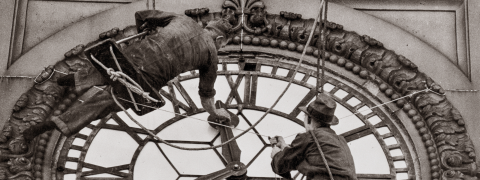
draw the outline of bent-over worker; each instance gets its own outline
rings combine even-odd
[[[128,57],[130,63],[135,65],[153,88],[160,89],[170,80],[184,72],[198,70],[200,75],[199,92],[203,108],[217,119],[230,119],[229,113],[224,109],[216,109],[214,105],[214,98],[215,92],[214,85],[217,75],[218,61],[217,50],[226,45],[228,36],[232,26],[226,19],[219,19],[210,21],[205,29],[188,16],[154,10],[135,12],[136,25],[139,32],[144,31],[150,32],[146,37],[132,43],[123,49],[123,54]],[[55,116],[44,122],[30,127],[23,132],[23,136],[13,140],[11,144],[25,144],[46,131],[57,129],[65,136],[70,136],[78,132],[92,121],[101,118],[114,110],[118,111],[110,93],[111,84],[106,83],[105,79],[117,77],[104,77],[97,72],[106,70],[93,68],[94,70],[83,71],[59,80],[59,85],[74,85],[88,90],[62,114]],[[113,88],[114,92],[122,98],[129,100],[131,96],[125,95],[125,89]],[[152,94],[151,87],[145,86],[144,89]]]

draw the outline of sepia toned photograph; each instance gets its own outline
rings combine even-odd
[[[480,149],[480,51],[480,1],[476,0],[1,0],[0,8],[0,180],[298,180],[477,180],[480,176],[480,157],[475,156]]]

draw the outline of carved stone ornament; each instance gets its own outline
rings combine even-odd
[[[407,95],[412,95],[408,98],[399,100],[395,102],[398,107],[403,109],[415,125],[427,149],[430,162],[432,179],[466,179],[475,178],[477,170],[476,155],[473,145],[466,131],[465,123],[458,110],[454,108],[444,95],[444,90],[430,78],[418,70],[416,65],[405,57],[383,47],[382,43],[371,37],[350,31],[343,30],[343,26],[327,21],[326,41],[326,60],[343,67],[362,78],[375,82],[383,93],[392,99]],[[90,71],[95,70],[91,63],[86,59],[83,50],[87,47],[103,39],[110,38],[117,40],[136,34],[136,27],[132,25],[123,29],[115,28],[99,35],[99,40],[86,45],[79,45],[65,54],[65,59],[52,66],[47,67],[36,79],[36,84],[19,98],[13,108],[13,112],[0,135],[0,179],[41,179],[44,154],[51,131],[36,138],[33,145],[10,143],[16,138],[27,128],[40,122],[47,121],[53,115],[58,115],[68,110],[70,104],[84,93],[86,89],[67,88],[57,85],[56,81],[60,77],[80,71]],[[221,12],[211,12],[206,8],[186,10],[185,14],[191,17],[203,26],[215,18],[226,18],[234,26],[230,43],[277,48],[284,50],[302,52],[308,37],[312,29],[313,19],[302,19],[300,14],[285,12],[278,14],[267,14],[266,6],[261,0],[246,0],[243,10],[244,23],[242,23],[242,9],[240,0],[225,0]],[[317,56],[322,51],[318,49],[320,33],[317,29],[306,53],[311,56]],[[139,39],[133,39],[120,44],[120,47],[128,47],[129,43]],[[242,41],[240,33],[242,28],[244,32]],[[427,87],[432,91],[424,91]]]

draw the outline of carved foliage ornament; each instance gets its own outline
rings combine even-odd
[[[417,66],[405,57],[383,47],[382,43],[366,35],[362,36],[354,32],[343,30],[343,26],[327,21],[326,41],[326,60],[343,67],[364,79],[374,81],[383,93],[393,99],[407,95],[413,95],[409,98],[396,101],[396,105],[404,110],[415,125],[423,139],[430,159],[432,179],[466,179],[476,175],[476,168],[474,148],[465,128],[465,122],[460,114],[443,95],[443,89],[430,78],[423,73],[418,71]],[[48,120],[52,115],[58,115],[68,110],[69,106],[76,98],[84,93],[86,89],[65,88],[57,85],[56,80],[61,77],[79,71],[96,71],[83,54],[83,49],[94,43],[107,38],[122,39],[137,33],[135,26],[130,26],[123,29],[115,28],[100,35],[98,40],[86,46],[80,45],[74,48],[65,54],[65,59],[52,66],[47,67],[36,79],[38,83],[20,97],[13,108],[13,112],[0,135],[0,179],[29,179],[42,178],[41,172],[46,145],[49,139],[50,133],[42,134],[35,142],[35,150],[29,151],[26,144],[11,144],[12,140],[17,137],[29,126]],[[206,8],[185,10],[185,14],[191,17],[203,26],[215,18],[225,18],[234,26],[230,43],[269,47],[301,52],[312,29],[313,19],[302,19],[300,14],[285,12],[278,14],[268,14],[264,3],[259,0],[246,0],[244,8],[240,0],[227,0],[223,3],[221,12],[211,12]],[[311,46],[307,48],[307,55],[318,56],[320,50],[316,49],[320,34],[316,29]],[[119,45],[125,48],[129,43],[139,39],[133,39]],[[243,41],[239,38],[242,27],[245,32]],[[430,87],[434,92],[419,92]],[[242,24],[242,15],[244,20]]]

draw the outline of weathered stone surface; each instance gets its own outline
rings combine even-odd
[[[418,71],[418,67],[405,57],[383,47],[382,43],[371,37],[343,30],[343,26],[330,22],[326,22],[327,30],[324,38],[320,37],[320,30],[316,28],[310,45],[313,46],[308,54],[316,56],[322,51],[317,48],[322,47],[321,40],[326,39],[326,49],[330,56],[328,60],[346,68],[361,77],[379,85],[380,91],[393,98],[395,94],[406,95],[412,95],[399,104],[409,115],[417,126],[428,150],[431,163],[431,173],[433,178],[448,179],[471,179],[476,175],[477,167],[475,161],[476,155],[471,141],[467,134],[463,118],[443,94],[443,89],[423,73]],[[65,53],[65,59],[47,68],[35,79],[38,83],[27,92],[20,97],[15,105],[10,120],[4,127],[0,136],[0,165],[0,179],[34,178],[33,172],[37,172],[38,168],[32,170],[32,162],[38,158],[40,162],[42,157],[37,157],[32,154],[25,155],[27,149],[17,148],[27,145],[11,145],[11,141],[19,136],[23,130],[34,124],[45,121],[55,113],[60,113],[68,109],[68,102],[82,94],[83,89],[64,88],[57,85],[56,80],[64,75],[79,71],[91,71],[95,70],[85,57],[82,50],[98,41],[84,45],[79,45]],[[212,19],[222,17],[227,19],[234,26],[233,31],[232,43],[241,43],[298,51],[300,44],[305,44],[312,29],[313,19],[301,19],[301,15],[290,12],[282,12],[278,14],[268,14],[266,10],[267,6],[260,0],[247,0],[245,4],[245,23],[242,23],[241,5],[239,0],[225,0],[222,12],[211,12],[203,8],[184,11],[204,27]],[[99,40],[109,38],[119,40],[137,33],[135,26],[129,26],[123,29],[114,28],[99,35]],[[119,45],[123,48],[129,46],[130,42],[139,40],[133,39]],[[240,35],[244,38],[242,42],[239,34],[242,27],[247,34]]]

